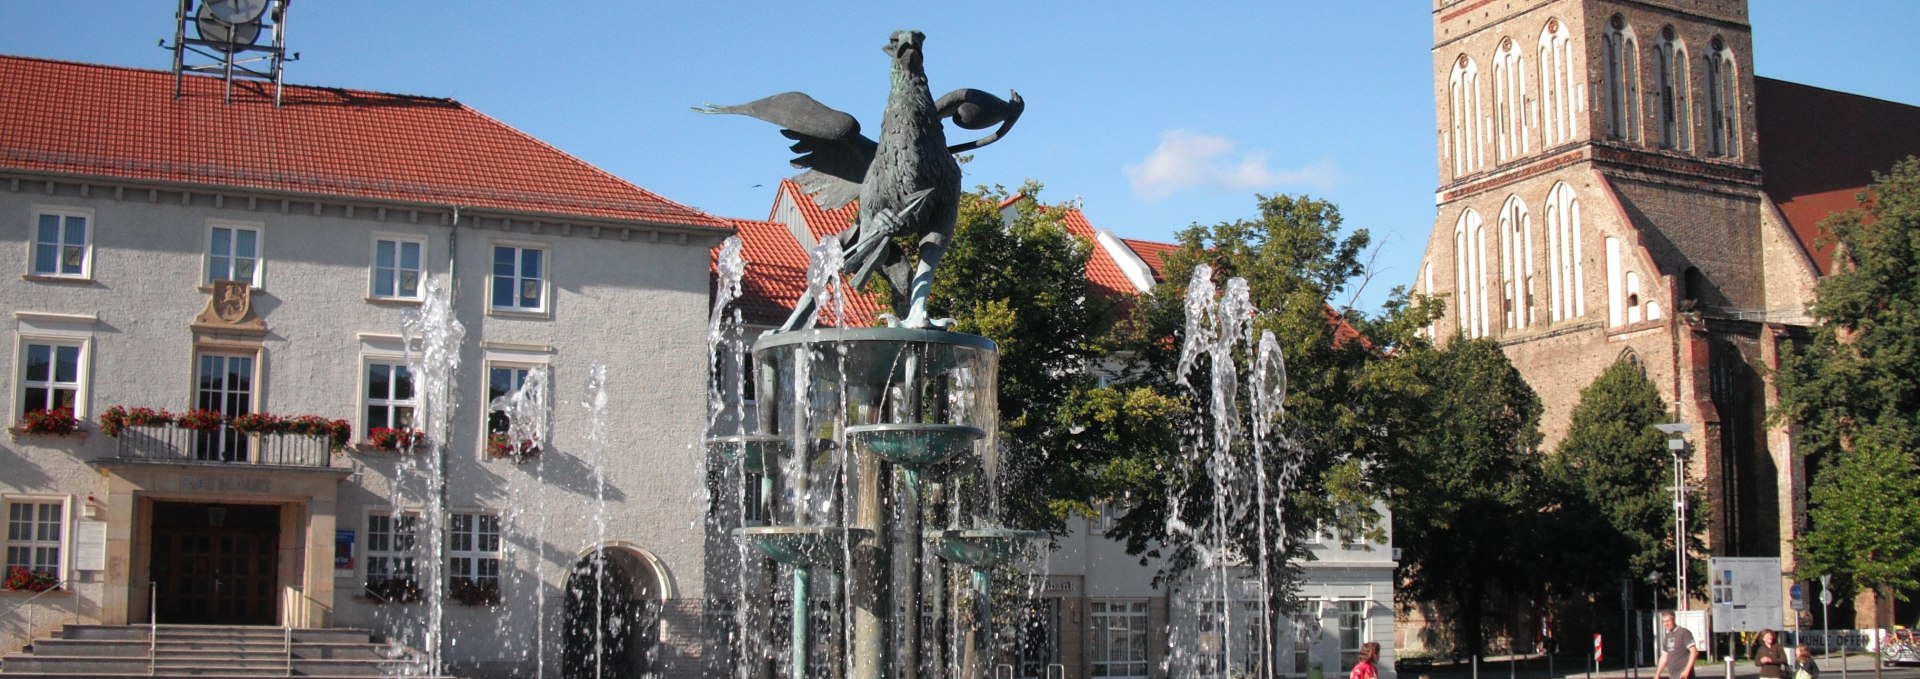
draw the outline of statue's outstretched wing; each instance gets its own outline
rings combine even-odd
[[[943,118],[951,118],[955,124],[964,129],[977,130],[999,125],[999,129],[980,139],[948,147],[949,152],[958,153],[979,148],[995,142],[1012,128],[1024,109],[1024,101],[1016,91],[1010,91],[1010,99],[1004,100],[984,91],[968,88],[952,90],[935,102],[938,115]]]
[[[789,148],[798,155],[790,163],[795,167],[809,169],[798,180],[825,210],[835,209],[858,197],[859,187],[873,158],[878,144],[860,133],[859,123],[853,116],[824,105],[803,92],[786,92],[740,105],[695,107],[701,113],[746,115],[781,126],[783,135],[796,142]]]

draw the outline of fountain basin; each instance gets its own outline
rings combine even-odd
[[[791,445],[788,437],[778,435],[746,434],[710,438],[706,440],[707,447],[727,463],[742,463],[747,469],[756,471],[765,469],[766,459],[776,459],[790,449]]]
[[[857,539],[867,532],[863,529],[817,526],[754,526],[736,529],[734,533],[737,538],[749,543],[769,558],[784,564],[799,566],[811,566],[833,562],[840,557],[847,541]]]
[[[863,446],[879,457],[893,463],[914,469],[943,460],[972,449],[973,443],[985,436],[985,431],[978,427],[954,424],[891,423],[848,426],[845,431],[848,442]]]
[[[997,528],[957,530],[927,530],[924,535],[939,556],[948,561],[978,569],[986,569],[1005,564],[1024,553],[1027,549],[1048,536],[1044,531]]]

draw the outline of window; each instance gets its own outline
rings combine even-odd
[[[418,403],[410,370],[403,362],[375,359],[367,363],[363,433],[369,435],[376,428],[388,428],[405,430],[414,428],[414,415]]]
[[[1528,152],[1530,145],[1524,114],[1528,100],[1522,54],[1513,41],[1509,38],[1502,41],[1494,59],[1495,132],[1498,139],[1497,149],[1501,160],[1510,160]]]
[[[1453,174],[1457,177],[1479,169],[1483,157],[1479,131],[1480,117],[1478,93],[1477,67],[1469,56],[1463,54],[1458,57],[1450,75],[1448,87],[1449,99],[1449,153],[1452,159]]]
[[[91,213],[87,211],[43,208],[36,211],[31,274],[42,276],[85,278],[90,276],[91,252],[90,225]]]
[[[1540,64],[1541,125],[1544,144],[1551,145],[1567,141],[1574,137],[1575,108],[1573,95],[1572,59],[1569,30],[1556,19],[1549,19],[1539,39]]]
[[[1637,42],[1631,28],[1625,24],[1623,17],[1616,14],[1611,18],[1608,30],[1603,39],[1605,52],[1602,75],[1608,138],[1640,142]]]
[[[1534,300],[1534,277],[1533,236],[1530,214],[1524,202],[1517,196],[1510,196],[1502,210],[1500,218],[1501,236],[1502,289],[1505,324],[1508,329],[1525,329],[1535,321]]]
[[[420,595],[414,551],[419,520],[418,514],[410,512],[393,512],[369,515],[366,534],[366,573],[365,588],[369,596],[379,601],[404,603],[418,600]]]
[[[375,240],[370,296],[380,299],[420,299],[421,293],[424,242],[416,239],[381,237]]]
[[[1580,206],[1574,190],[1563,182],[1555,184],[1548,194],[1546,209],[1548,240],[1549,295],[1552,321],[1557,321],[1585,316],[1583,251]]]
[[[1713,49],[1707,58],[1707,80],[1706,87],[1708,99],[1707,112],[1709,120],[1709,152],[1716,156],[1738,157],[1740,151],[1738,131],[1738,117],[1737,68],[1731,50],[1727,49],[1722,39],[1716,35],[1710,44]]]
[[[1292,666],[1291,674],[1298,676],[1308,675],[1310,671],[1312,647],[1321,634],[1319,618],[1311,614],[1299,613],[1291,616]]]
[[[1456,225],[1455,234],[1455,284],[1460,332],[1469,338],[1483,337],[1489,335],[1486,275],[1486,237],[1481,219],[1475,210],[1468,209],[1463,212]]]
[[[251,412],[254,356],[204,353],[198,356],[195,408],[217,412],[229,418]],[[223,424],[218,430],[195,433],[196,460],[235,462],[248,460],[251,438]]]
[[[1091,626],[1090,630],[1093,664],[1092,677],[1148,677],[1147,632],[1148,616],[1146,600],[1095,600],[1090,603]]]
[[[81,342],[29,339],[22,346],[20,407],[16,414],[21,416],[36,411],[73,407],[77,416],[81,415],[79,406],[82,383],[82,358],[85,346]]]
[[[545,311],[545,281],[544,250],[531,247],[498,245],[494,249],[494,258],[491,297],[491,306],[496,309],[535,311]]]
[[[217,223],[209,229],[206,284],[222,280],[239,281],[257,287],[260,283],[260,231],[258,227],[227,223]]]
[[[545,368],[496,364],[488,364],[486,439],[490,455],[521,455],[529,451],[515,452],[506,446],[514,439],[529,442],[540,441],[544,436],[544,417],[546,409],[545,378]],[[524,388],[526,392],[518,403],[515,398]],[[525,417],[528,421],[516,422],[515,416]]]
[[[1659,117],[1662,147],[1686,151],[1691,149],[1690,135],[1692,123],[1690,94],[1690,85],[1688,81],[1686,49],[1676,36],[1672,25],[1663,28],[1661,44],[1656,51],[1659,85]]]
[[[1357,662],[1363,643],[1368,640],[1368,622],[1366,613],[1368,601],[1339,601],[1338,606],[1338,630],[1341,658],[1341,672],[1349,671]]]
[[[501,554],[500,517],[492,514],[455,512],[449,517],[448,568],[448,594],[454,601],[467,604],[494,604],[500,602],[501,588],[500,568]]]
[[[6,551],[8,573],[14,568],[21,568],[58,580],[61,574],[64,538],[65,504],[62,500],[11,500],[6,503],[8,516]]]

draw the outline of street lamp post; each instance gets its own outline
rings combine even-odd
[[[1672,455],[1674,463],[1674,497],[1675,519],[1674,529],[1676,558],[1676,608],[1683,611],[1689,609],[1685,590],[1687,583],[1687,567],[1686,542],[1687,530],[1685,487],[1685,461],[1688,451],[1685,435],[1691,431],[1691,425],[1687,423],[1654,424],[1655,428],[1668,436],[1668,448]]]

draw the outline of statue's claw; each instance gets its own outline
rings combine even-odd
[[[886,325],[886,327],[892,328],[901,327],[901,324],[898,318],[892,313],[881,313],[877,315]]]
[[[951,318],[937,318],[928,320],[928,325],[932,328],[945,331],[949,329],[955,324],[955,319]]]

